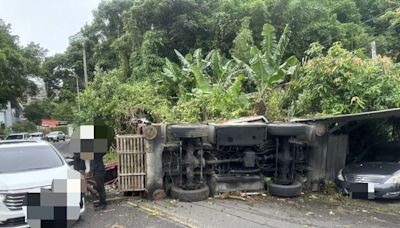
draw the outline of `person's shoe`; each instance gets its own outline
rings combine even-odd
[[[95,211],[99,211],[104,210],[107,208],[107,204],[105,203],[98,203],[97,207],[96,205],[95,207]]]
[[[94,208],[98,207],[100,204],[100,202],[94,202],[93,205]]]

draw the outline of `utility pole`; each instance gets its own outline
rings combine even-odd
[[[371,55],[372,59],[376,58],[376,43],[377,42],[373,41],[371,43]]]
[[[88,80],[87,71],[86,56],[85,43],[85,39],[83,36],[82,40],[83,50],[83,61],[84,73],[85,85],[85,89],[88,85]],[[79,97],[79,94],[78,95]]]
[[[79,78],[76,74],[75,72],[69,71],[72,73],[68,76],[75,78],[76,80],[77,96],[77,100],[78,110],[80,113],[80,98],[79,83]]]
[[[77,90],[77,98],[78,108],[78,112],[80,112],[80,97],[79,86],[79,82],[78,77],[75,73],[76,80]]]

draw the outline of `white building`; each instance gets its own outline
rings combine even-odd
[[[2,123],[4,124],[6,128],[11,127],[15,122],[19,121],[22,113],[23,109],[22,105],[18,102],[14,102],[8,101],[4,109],[0,109],[0,123]]]
[[[23,105],[28,105],[32,103],[33,101],[42,100],[46,98],[47,98],[47,96],[45,84],[44,80],[41,77],[33,75],[28,75],[27,78],[29,80],[35,84],[37,88],[37,93],[35,96],[31,96],[27,94],[26,95],[26,103]]]

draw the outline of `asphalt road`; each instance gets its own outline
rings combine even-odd
[[[373,201],[358,201],[333,195],[329,196],[322,194],[309,193],[295,198],[285,199],[273,197],[267,195],[262,197],[258,196],[241,200],[225,200],[210,199],[202,202],[186,203],[169,199],[152,202],[144,199],[137,199],[137,201],[129,202],[133,199],[126,199],[121,203],[111,203],[107,210],[102,212],[95,212],[91,204],[87,202],[87,212],[73,227],[108,227],[115,228],[138,227],[181,227],[185,224],[191,227],[212,227],[224,228],[247,227],[300,227],[360,227],[364,228],[383,227],[398,227],[400,215],[400,201],[381,202]],[[69,155],[68,141],[54,143],[55,147],[64,155]]]
[[[121,203],[117,204],[110,204],[107,209],[101,212],[96,212],[90,204],[87,205],[87,209],[85,213],[77,223],[73,225],[73,228],[85,228],[89,227],[98,228],[104,227],[111,228],[148,227],[155,228],[169,228],[184,227],[180,225],[168,220],[158,217],[159,216],[150,215],[131,205],[127,203]]]
[[[52,143],[59,151],[63,156],[71,156],[71,158],[73,154],[69,151],[69,139],[65,140],[67,141],[52,142]]]
[[[80,220],[75,224],[74,223],[73,228],[85,228],[90,227],[99,228],[103,227],[112,228],[144,227],[150,227],[154,228],[163,227],[169,228],[182,227],[181,225],[165,219],[155,216],[150,215],[140,209],[129,204],[125,202],[116,204],[117,203],[110,203],[105,211],[99,212],[95,212],[91,202],[86,202],[86,212],[82,215]],[[52,143],[60,152],[64,156],[70,156],[74,155],[69,151],[69,140],[65,141],[56,142]]]

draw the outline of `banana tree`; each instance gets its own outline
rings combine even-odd
[[[256,113],[263,116],[266,112],[266,102],[268,94],[274,86],[283,83],[287,75],[292,75],[298,63],[297,57],[292,56],[283,61],[284,54],[289,41],[289,27],[286,25],[281,36],[277,42],[275,35],[275,28],[269,24],[264,24],[262,33],[263,39],[261,47],[261,50],[255,47],[251,48],[251,54],[252,58],[246,63],[234,57],[237,63],[244,67],[249,77],[254,83],[256,86],[256,92],[248,94],[254,101]]]
[[[198,96],[211,93],[214,88],[220,88],[227,89],[237,82],[236,78],[240,71],[240,68],[234,61],[230,60],[226,62],[221,56],[219,52],[215,50],[210,51],[204,58],[200,49],[193,51],[193,55],[189,54],[184,56],[176,50],[175,51],[182,65],[180,66],[166,59],[166,64],[163,70],[162,74],[178,85],[180,94],[191,92],[191,95]]]

